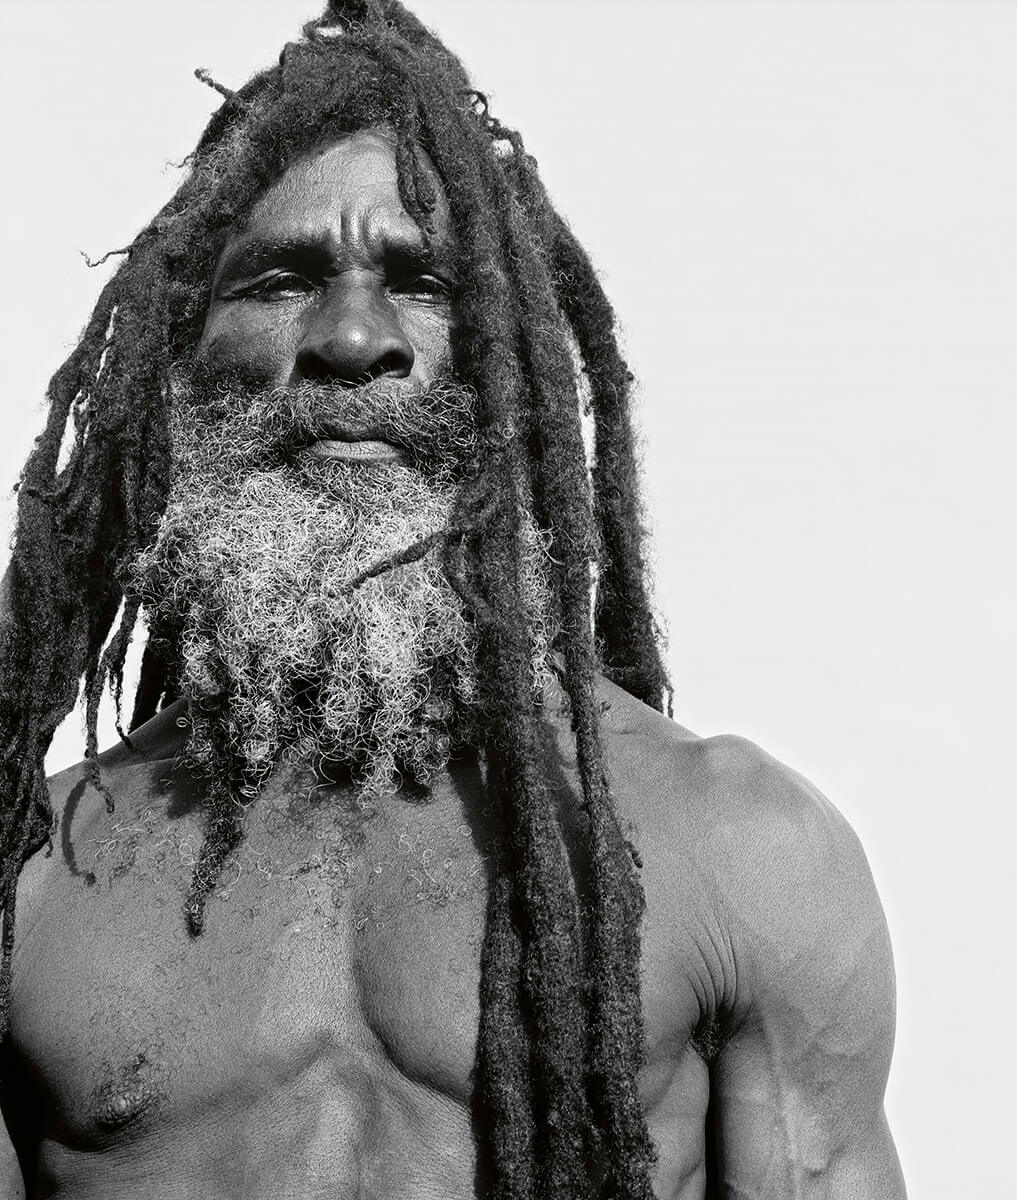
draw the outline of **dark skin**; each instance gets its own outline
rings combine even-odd
[[[134,754],[121,747],[103,757],[118,808],[110,817],[79,765],[51,781],[59,827],[53,853],[34,856],[21,877],[12,1010],[13,1086],[6,1091],[8,1197],[58,1194],[70,1197],[360,1197],[364,1200],[455,1200],[486,1193],[470,1100],[478,1018],[477,987],[487,885],[498,855],[498,821],[474,755],[455,758],[427,798],[395,794],[364,814],[349,786],[318,787],[302,772],[280,771],[248,814],[246,841],[224,872],[199,940],[188,939],[180,909],[201,835],[199,797],[172,765],[184,710],[177,705],[145,726]],[[881,1107],[893,1038],[893,977],[885,924],[862,851],[843,819],[808,783],[742,739],[697,737],[604,682],[606,756],[619,820],[641,854],[646,898],[642,966],[648,1061],[638,1081],[658,1154],[656,1196],[896,1200],[904,1189]],[[239,371],[255,385],[327,379],[342,385],[384,374],[423,385],[448,359],[451,283],[439,248],[430,260],[398,199],[391,142],[381,133],[356,135],[297,164],[264,196],[221,258],[199,354],[208,368]],[[575,762],[553,695],[547,704],[552,779],[566,829],[579,825]],[[356,430],[346,430],[321,452],[361,457],[366,471],[384,447],[357,448]]]

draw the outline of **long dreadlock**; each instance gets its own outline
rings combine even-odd
[[[600,1192],[624,1200],[649,1197],[653,1152],[635,1086],[643,1054],[638,931],[644,900],[633,857],[611,809],[594,687],[598,669],[657,709],[668,687],[647,598],[627,370],[615,340],[613,313],[586,255],[552,206],[518,135],[496,121],[457,59],[396,0],[333,0],[278,61],[234,93],[204,77],[225,96],[190,160],[190,173],[176,194],[135,240],[102,294],[75,350],[50,382],[48,420],[21,477],[0,690],[0,904],[3,908],[0,1020],[6,1028],[18,874],[25,860],[51,837],[52,818],[42,766],[51,737],[85,685],[88,757],[94,782],[113,806],[96,761],[98,701],[108,682],[120,707],[125,657],[139,609],[125,594],[120,569],[155,538],[170,479],[169,379],[198,343],[214,263],[228,232],[290,163],[320,143],[374,125],[394,130],[400,197],[427,238],[440,184],[447,201],[457,257],[455,372],[476,393],[480,459],[461,484],[451,525],[440,540],[446,574],[476,624],[488,785],[501,801],[508,850],[491,885],[481,968],[481,1009],[476,1088],[497,1200],[580,1199]],[[565,689],[570,703],[591,864],[589,892],[581,905],[548,781],[545,726],[533,685],[531,642],[520,578],[522,515],[527,510],[550,537]],[[223,862],[242,834],[235,800],[252,786],[225,758],[212,788],[205,843],[184,908],[193,933],[200,932],[205,902]],[[139,724],[175,695],[173,647],[149,638],[132,723]],[[593,478],[587,473],[574,347],[586,377],[595,433]],[[598,596],[591,623],[594,562]]]

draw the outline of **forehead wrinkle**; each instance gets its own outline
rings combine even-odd
[[[356,180],[326,153],[297,162],[256,201],[242,226],[231,234],[223,253],[223,260],[275,245],[282,251],[295,247],[311,247],[325,252],[340,265],[352,254],[363,251],[368,258],[379,259],[391,251],[419,255],[426,249],[423,234],[400,200],[394,161],[382,158],[380,175],[366,180]],[[440,253],[446,250],[445,216],[439,207],[436,224],[435,250]]]
[[[387,250],[422,251],[424,244],[422,234],[411,216],[403,210],[401,204],[397,210],[384,199],[374,202],[343,209],[342,215],[341,238],[342,246],[363,246],[367,251],[380,257]]]

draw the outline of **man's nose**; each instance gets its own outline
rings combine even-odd
[[[355,385],[363,384],[380,377],[405,378],[410,374],[414,361],[414,350],[402,326],[397,310],[375,281],[340,280],[334,283],[309,318],[308,324],[297,350],[291,382],[311,381]]]

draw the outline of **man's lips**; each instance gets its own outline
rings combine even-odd
[[[297,452],[317,458],[366,463],[400,463],[405,461],[405,454],[400,448],[382,436],[380,430],[367,428],[357,429],[328,424],[308,434]]]
[[[318,458],[369,463],[400,463],[406,460],[402,451],[388,442],[377,439],[360,439],[350,440],[338,438],[327,438],[311,442],[301,451]]]

